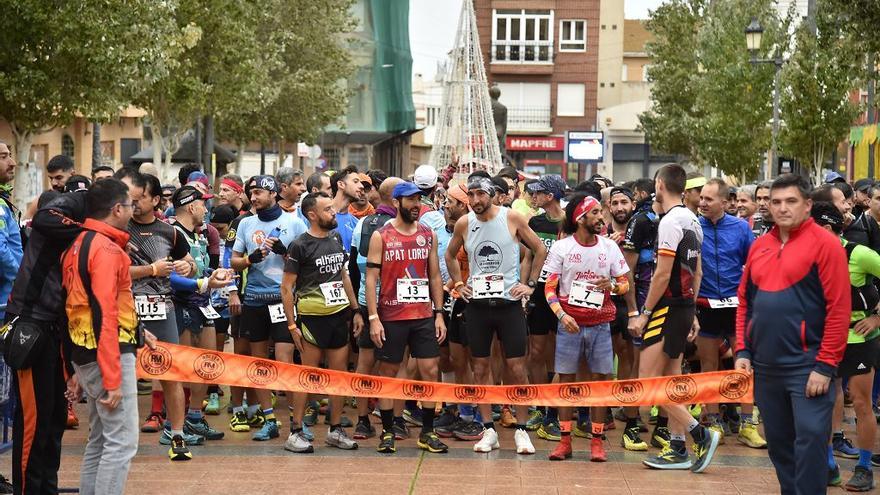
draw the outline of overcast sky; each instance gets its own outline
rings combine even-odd
[[[409,27],[411,48],[413,60],[413,73],[421,73],[427,78],[432,77],[436,70],[437,63],[445,60],[447,53],[453,46],[461,8],[461,0],[410,0],[410,23]],[[647,18],[649,9],[656,8],[664,0],[616,0],[625,2],[625,12],[626,18]]]

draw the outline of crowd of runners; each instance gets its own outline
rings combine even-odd
[[[323,447],[350,450],[365,446],[394,455],[397,441],[411,437],[428,453],[445,453],[450,441],[470,441],[476,453],[500,449],[498,428],[512,428],[516,454],[535,454],[534,439],[551,442],[549,460],[571,459],[574,437],[583,438],[591,462],[606,462],[609,449],[643,452],[648,468],[704,471],[724,442],[768,448],[781,485],[799,493],[824,492],[825,485],[843,483],[835,457],[859,459],[845,488],[862,491],[873,488],[872,453],[876,435],[874,370],[880,354],[877,278],[880,274],[880,185],[866,179],[851,185],[835,173],[815,189],[800,176],[782,175],[776,181],[739,187],[668,164],[651,177],[617,185],[598,175],[573,187],[557,174],[526,180],[514,167],[463,174],[456,163],[440,171],[424,164],[406,179],[354,168],[306,176],[290,167],[244,180],[230,173],[213,182],[196,164],[181,167],[177,186],[164,184],[146,169],[97,169],[91,178],[75,174],[72,160],[58,155],[46,167],[53,187],[20,213],[9,198],[9,187],[0,187],[0,297],[6,303],[4,357],[15,372],[17,400],[13,479],[19,493],[44,493],[56,488],[63,427],[79,424],[71,404],[86,396],[91,431],[83,458],[82,493],[121,493],[139,438],[167,445],[170,460],[191,460],[196,446],[242,433],[300,455],[316,451],[314,431],[323,414],[328,430]],[[510,385],[634,379],[735,368],[755,374],[755,403],[611,408],[567,408],[312,397],[304,393],[162,381],[137,383],[134,349],[157,341],[368,375],[460,384]],[[0,143],[0,183],[11,185],[16,165],[7,145]],[[842,433],[844,403],[850,400],[857,416],[856,447]],[[150,410],[137,410],[138,389],[151,394]],[[622,427],[621,444],[610,445],[604,433]],[[341,414],[346,406],[357,410],[354,422]],[[226,412],[228,424],[205,419]]]

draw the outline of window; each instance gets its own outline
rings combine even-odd
[[[426,126],[436,126],[436,123],[439,116],[439,111],[440,111],[439,107],[435,107],[429,106],[426,110]]]
[[[552,63],[553,33],[553,14],[552,10],[508,9],[495,9],[493,13],[492,42],[492,62],[544,64]]]
[[[73,140],[69,134],[63,134],[61,142],[61,146],[62,154],[71,158],[73,158],[75,153],[75,148]]]
[[[628,67],[625,63],[622,65],[621,80],[622,81],[626,82],[628,79]]]
[[[586,51],[586,20],[562,20],[560,23],[559,52],[581,52]]]
[[[584,84],[564,84],[560,83],[557,87],[557,115],[568,117],[581,117],[585,115],[585,88]]]
[[[114,162],[114,141],[100,141],[101,155],[101,165],[113,166]]]
[[[499,101],[508,108],[508,131],[547,131],[551,128],[550,124],[551,116],[551,85],[547,83],[507,83],[499,82],[497,85],[501,92]]]
[[[348,149],[348,166],[355,165],[361,170],[367,170],[369,167],[368,159],[369,161],[368,153],[366,147],[360,146],[356,147],[352,147]]]
[[[326,167],[329,169],[338,170],[340,167],[340,148],[328,148],[324,148],[322,155],[326,162]]]

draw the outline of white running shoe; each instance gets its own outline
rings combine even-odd
[[[498,434],[494,428],[488,428],[483,433],[482,437],[474,446],[473,451],[478,452],[487,453],[500,448],[500,444],[498,440]]]
[[[535,454],[535,449],[533,445],[527,432],[521,429],[517,429],[514,434],[514,438],[516,446],[516,450],[517,454]]]
[[[290,434],[285,444],[284,449],[291,452],[298,453],[313,453],[314,451],[312,444],[301,431],[299,432]]]
[[[354,450],[358,448],[358,444],[353,440],[347,436],[346,432],[342,428],[334,429],[330,428],[327,436],[325,440],[326,445],[338,448],[344,450]]]

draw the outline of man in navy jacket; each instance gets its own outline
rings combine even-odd
[[[810,219],[810,184],[800,176],[785,173],[772,183],[770,209],[776,225],[769,233],[757,239],[751,248],[738,293],[736,361],[736,369],[755,374],[755,398],[763,413],[770,457],[775,467],[782,492],[801,495],[825,493],[829,474],[835,463],[827,459],[834,395],[830,384],[845,350],[850,318],[851,299],[846,254],[838,239]]]

